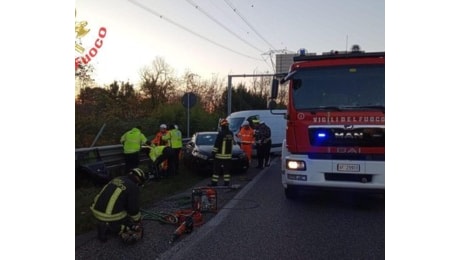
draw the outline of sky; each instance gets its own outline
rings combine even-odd
[[[359,44],[364,51],[385,51],[385,2],[381,0],[324,0],[320,1],[306,0],[159,0],[152,1],[143,0],[76,0],[75,5],[76,13],[75,22],[86,21],[90,33],[77,39],[85,49],[84,53],[75,52],[76,58],[85,55],[94,47],[96,39],[101,38],[103,43],[90,62],[95,68],[94,79],[100,84],[109,84],[115,80],[135,83],[139,82],[139,71],[146,66],[150,66],[157,57],[163,58],[174,70],[177,76],[181,76],[187,71],[197,74],[203,79],[208,79],[213,76],[224,77],[231,74],[273,73],[272,61],[277,53],[294,53],[303,47],[309,52],[319,53],[334,50],[344,50],[354,44]],[[100,27],[106,28],[106,33],[103,38],[98,36]]]

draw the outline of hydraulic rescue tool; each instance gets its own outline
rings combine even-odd
[[[169,242],[169,243],[173,243],[175,241],[182,235],[185,233],[191,233],[193,230],[194,225],[193,218],[192,216],[187,216],[184,221],[180,224],[178,228],[174,231],[173,236]]]
[[[212,212],[216,212],[217,210],[217,193],[214,187],[199,187],[192,190],[192,209],[196,211],[205,212],[209,211]]]

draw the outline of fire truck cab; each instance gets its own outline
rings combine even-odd
[[[385,183],[385,52],[364,53],[358,46],[354,46],[350,52],[330,52],[319,55],[307,53],[301,50],[291,66],[289,72],[280,78],[273,80],[272,91],[272,100],[277,97],[279,83],[289,85],[288,97],[286,137],[282,145],[281,160],[281,180],[287,199],[296,198],[300,189],[342,189],[384,193]]]

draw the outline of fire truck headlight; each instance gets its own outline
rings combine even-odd
[[[286,163],[286,168],[290,170],[306,171],[306,163],[303,161],[287,160]]]

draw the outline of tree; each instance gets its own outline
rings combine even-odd
[[[80,63],[75,71],[75,89],[76,93],[79,93],[82,88],[89,87],[94,87],[95,83],[94,84],[94,80],[92,77],[93,71],[94,73],[94,68],[92,64],[82,64]]]
[[[140,73],[141,80],[141,84],[140,88],[146,98],[150,101],[151,109],[155,108],[160,104],[168,103],[175,94],[175,88],[179,86],[177,86],[177,80],[174,76],[174,70],[165,62],[163,58],[157,57],[152,63],[150,67],[147,66],[142,69]]]
[[[224,83],[224,79],[219,79],[218,75],[214,75],[210,80],[203,80],[201,81],[199,76],[187,70],[183,78],[186,86],[186,92],[192,92],[197,95],[200,100],[205,101],[201,103],[203,110],[209,113],[213,113],[216,109],[220,103],[222,103],[221,97],[219,93],[223,92],[225,88]]]

